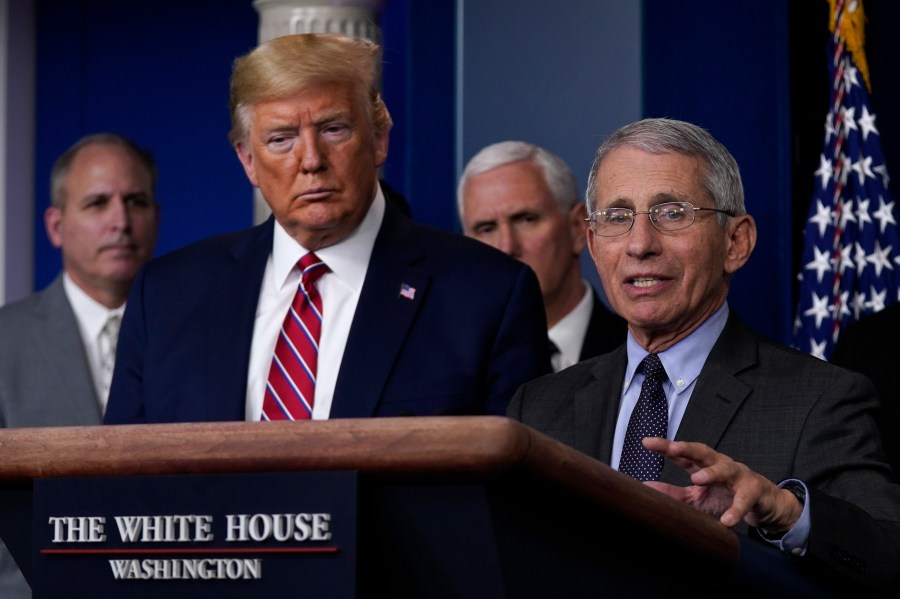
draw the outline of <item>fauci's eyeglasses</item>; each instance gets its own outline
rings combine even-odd
[[[627,233],[633,226],[636,215],[647,214],[651,222],[656,229],[667,232],[676,231],[690,227],[694,222],[697,211],[707,211],[721,213],[731,216],[735,216],[732,212],[720,209],[712,208],[696,207],[687,202],[666,202],[653,206],[648,211],[636,211],[626,208],[608,208],[595,211],[586,219],[593,233],[599,236],[610,237],[617,236]]]

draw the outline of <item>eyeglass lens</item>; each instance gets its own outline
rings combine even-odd
[[[626,208],[612,208],[595,211],[591,216],[590,221],[591,227],[596,234],[604,236],[613,236],[623,234],[632,228],[636,214],[647,214],[655,228],[664,231],[674,231],[689,227],[694,221],[695,209],[690,203],[673,202],[660,204],[652,207],[646,212],[642,211],[636,212]]]

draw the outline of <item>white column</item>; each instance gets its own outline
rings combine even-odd
[[[362,37],[379,41],[378,17],[385,3],[384,0],[302,0],[254,0],[253,4],[260,16],[259,42],[264,42],[279,36],[300,33],[334,33],[354,37]]]
[[[361,37],[380,42],[379,15],[387,0],[254,0],[253,4],[260,17],[258,40],[259,44],[279,36],[302,33],[333,33],[353,37]],[[270,211],[259,191],[254,190],[254,222],[259,223],[268,218]]]
[[[33,280],[34,182],[34,167],[35,33],[34,8],[32,3],[13,0],[0,0],[0,305],[25,296],[32,291]]]

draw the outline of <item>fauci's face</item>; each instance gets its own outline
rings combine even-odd
[[[567,212],[561,211],[546,183],[539,167],[530,161],[520,161],[501,166],[468,178],[463,190],[463,227],[466,235],[480,240],[527,264],[537,275],[546,305],[561,291],[570,270],[578,267],[578,257],[585,244],[584,208],[580,201]]]
[[[75,283],[96,300],[105,303],[101,296],[127,290],[142,265],[151,257],[158,230],[158,207],[154,200],[151,175],[140,162],[125,149],[112,145],[97,144],[86,146],[78,152],[71,164],[64,183],[65,199],[62,208],[50,206],[45,213],[45,224],[51,243],[62,251],[64,268]]]
[[[647,215],[637,215],[629,233],[614,237],[601,237],[588,232],[589,248],[608,297],[614,309],[628,321],[631,332],[642,346],[651,351],[661,351],[688,335],[721,306],[727,296],[729,276],[745,263],[755,243],[755,226],[750,216],[730,217],[725,226],[718,225],[714,212],[698,211],[693,226],[673,232],[660,232],[651,223]],[[698,207],[715,207],[701,185],[702,169],[698,159],[675,153],[653,154],[629,147],[622,147],[611,152],[601,164],[597,179],[596,209],[622,207],[642,212],[659,203],[673,201],[689,202]]]
[[[247,139],[238,142],[234,147],[252,184],[260,189],[275,217],[288,233],[307,249],[314,250],[337,243],[349,235],[363,219],[375,195],[377,182],[377,169],[387,159],[388,131],[375,132],[363,108],[356,100],[349,85],[328,84],[307,87],[289,98],[258,103],[251,107]]]

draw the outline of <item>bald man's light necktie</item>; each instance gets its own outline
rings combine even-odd
[[[100,384],[101,401],[104,406],[109,393],[114,369],[117,342],[121,321],[121,315],[117,314],[111,314],[107,319],[98,336],[98,344],[100,360]]]
[[[663,386],[668,377],[658,355],[650,353],[644,358],[639,366],[645,376],[638,401],[631,415],[628,425],[618,470],[640,481],[658,480],[663,467],[664,459],[661,455],[649,451],[642,446],[643,437],[666,437],[668,429],[668,408]]]
[[[316,286],[317,280],[328,271],[327,266],[311,251],[297,263],[301,274],[301,281],[294,299],[286,315],[280,331],[268,377],[261,416],[261,420],[303,420],[312,418],[323,310],[321,297]]]

